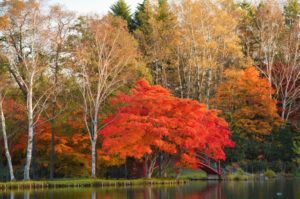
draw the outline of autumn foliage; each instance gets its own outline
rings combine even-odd
[[[248,172],[263,171],[268,168],[278,172],[295,172],[297,165],[293,162],[299,155],[293,149],[293,142],[297,141],[300,122],[300,25],[300,2],[293,0],[280,4],[278,0],[263,0],[258,4],[244,1],[224,0],[187,0],[173,1],[170,5],[168,0],[144,0],[132,15],[125,0],[118,0],[107,15],[101,16],[78,15],[60,6],[34,0],[3,0],[0,5],[0,180],[7,180],[7,170],[11,178],[28,180],[35,178],[93,177],[134,178],[144,174],[162,177],[172,177],[182,168],[199,168],[202,155],[213,162],[228,159],[217,166],[219,174],[220,168],[235,165]],[[215,165],[209,162],[208,166],[213,169]]]
[[[215,100],[217,107],[223,110],[225,116],[232,125],[233,128],[238,128],[244,133],[253,135],[253,137],[270,134],[273,128],[280,125],[281,121],[277,111],[277,101],[271,97],[274,93],[274,91],[267,79],[260,77],[258,70],[254,67],[249,67],[244,70],[236,71],[238,70],[227,70],[225,74],[227,81],[220,85],[216,94]]]
[[[230,139],[230,132],[227,124],[224,119],[218,117],[218,112],[214,110],[207,110],[205,105],[201,104],[196,101],[188,99],[182,99],[175,97],[166,89],[160,86],[152,86],[144,80],[140,80],[128,95],[123,93],[119,94],[113,99],[113,103],[120,107],[116,114],[107,119],[108,125],[100,132],[103,136],[103,149],[108,155],[113,157],[118,156],[121,160],[130,157],[140,160],[144,160],[148,169],[153,169],[156,160],[160,153],[169,154],[169,156],[175,159],[178,166],[197,168],[199,161],[196,153],[201,152],[206,154],[217,160],[225,160],[225,155],[223,149],[226,147],[233,147],[234,143]]]
[[[64,125],[58,124],[57,128],[61,131],[65,131],[64,134],[72,134],[70,135],[62,135],[56,134],[54,140],[55,144],[56,162],[56,167],[55,172],[58,177],[85,177],[89,176],[90,163],[89,148],[89,137],[85,134],[79,133],[85,126],[78,121],[73,121],[71,117],[70,118]],[[6,99],[3,104],[4,104],[7,121],[7,129],[11,137],[10,142],[11,150],[14,166],[16,170],[21,169],[25,160],[27,139],[26,126],[26,117],[23,115],[26,110],[25,106],[15,99]],[[40,171],[44,171],[44,173],[35,173],[41,176],[45,175],[45,171],[48,171],[50,161],[51,127],[49,122],[45,118],[41,117],[37,122],[35,130],[36,134],[35,139],[35,145],[34,154],[36,157],[34,160],[34,167]],[[2,148],[0,148],[0,153],[2,154]],[[70,126],[67,128],[63,126]],[[79,168],[81,172],[78,172]]]

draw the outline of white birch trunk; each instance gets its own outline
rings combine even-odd
[[[284,120],[286,120],[286,107],[287,109],[286,104],[286,99],[284,96],[284,99],[282,101],[282,107],[281,118]]]
[[[91,170],[91,176],[92,178],[96,178],[96,169],[97,153],[96,149],[97,141],[98,124],[97,119],[98,121],[98,116],[97,114],[99,110],[98,105],[96,105],[95,110],[94,119],[92,131],[91,138]]]
[[[31,164],[33,147],[34,129],[33,110],[33,105],[32,100],[33,96],[32,90],[32,86],[31,86],[28,92],[27,97],[27,102],[28,126],[28,141],[27,146],[26,163],[24,169],[24,180],[30,180],[30,168]]]
[[[147,178],[149,179],[151,178],[155,169],[156,159],[157,161],[158,156],[156,155],[152,158],[150,158],[150,161],[147,157],[146,165],[147,167],[146,166],[147,170],[146,168]]]
[[[2,102],[0,102],[1,121],[2,125],[3,139],[4,141],[5,153],[7,160],[9,169],[10,177],[11,181],[15,180],[13,168],[12,164],[11,157],[9,150],[8,143],[7,139],[6,126],[5,118],[2,105]]]
[[[92,152],[91,156],[92,154],[91,167],[91,176],[92,178],[96,178],[96,140],[98,140],[93,138],[91,141],[92,148]]]

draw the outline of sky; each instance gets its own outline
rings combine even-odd
[[[103,15],[107,13],[110,9],[111,5],[115,3],[118,0],[49,0],[50,5],[52,4],[56,4],[58,3],[62,5],[66,8],[72,11],[79,12],[79,14],[89,14],[87,15],[94,14],[98,14]],[[132,13],[135,9],[138,3],[142,3],[143,0],[126,0],[126,3],[131,7],[131,11]]]

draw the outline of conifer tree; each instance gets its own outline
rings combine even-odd
[[[124,0],[119,0],[114,4],[112,5],[110,9],[111,9],[111,14],[114,16],[118,16],[122,18],[126,21],[127,21],[129,31],[130,29],[130,32],[133,28],[133,21],[132,21],[130,8],[126,3]]]
[[[171,87],[168,81],[169,77],[167,72],[172,65],[172,63],[175,59],[172,58],[172,52],[175,48],[176,44],[177,30],[173,27],[176,27],[177,22],[175,14],[171,10],[166,0],[160,0],[155,4],[148,0],[146,0],[141,4],[139,5],[134,17],[135,27],[136,25],[135,35],[140,45],[140,50],[143,54],[146,62],[152,73],[154,83],[162,85],[166,87]]]

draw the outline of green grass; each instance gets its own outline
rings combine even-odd
[[[179,176],[179,179],[185,179],[196,180],[205,179],[207,178],[207,174],[201,170],[193,170],[185,169],[183,170],[182,170]]]
[[[65,188],[92,187],[106,187],[129,186],[155,184],[181,184],[188,183],[188,180],[180,179],[179,180],[173,179],[158,179],[152,178],[154,179],[136,179],[130,180],[122,179],[118,180],[104,179],[66,179],[43,181],[20,181],[6,182],[0,183],[0,190],[15,189],[37,189],[58,188]]]

